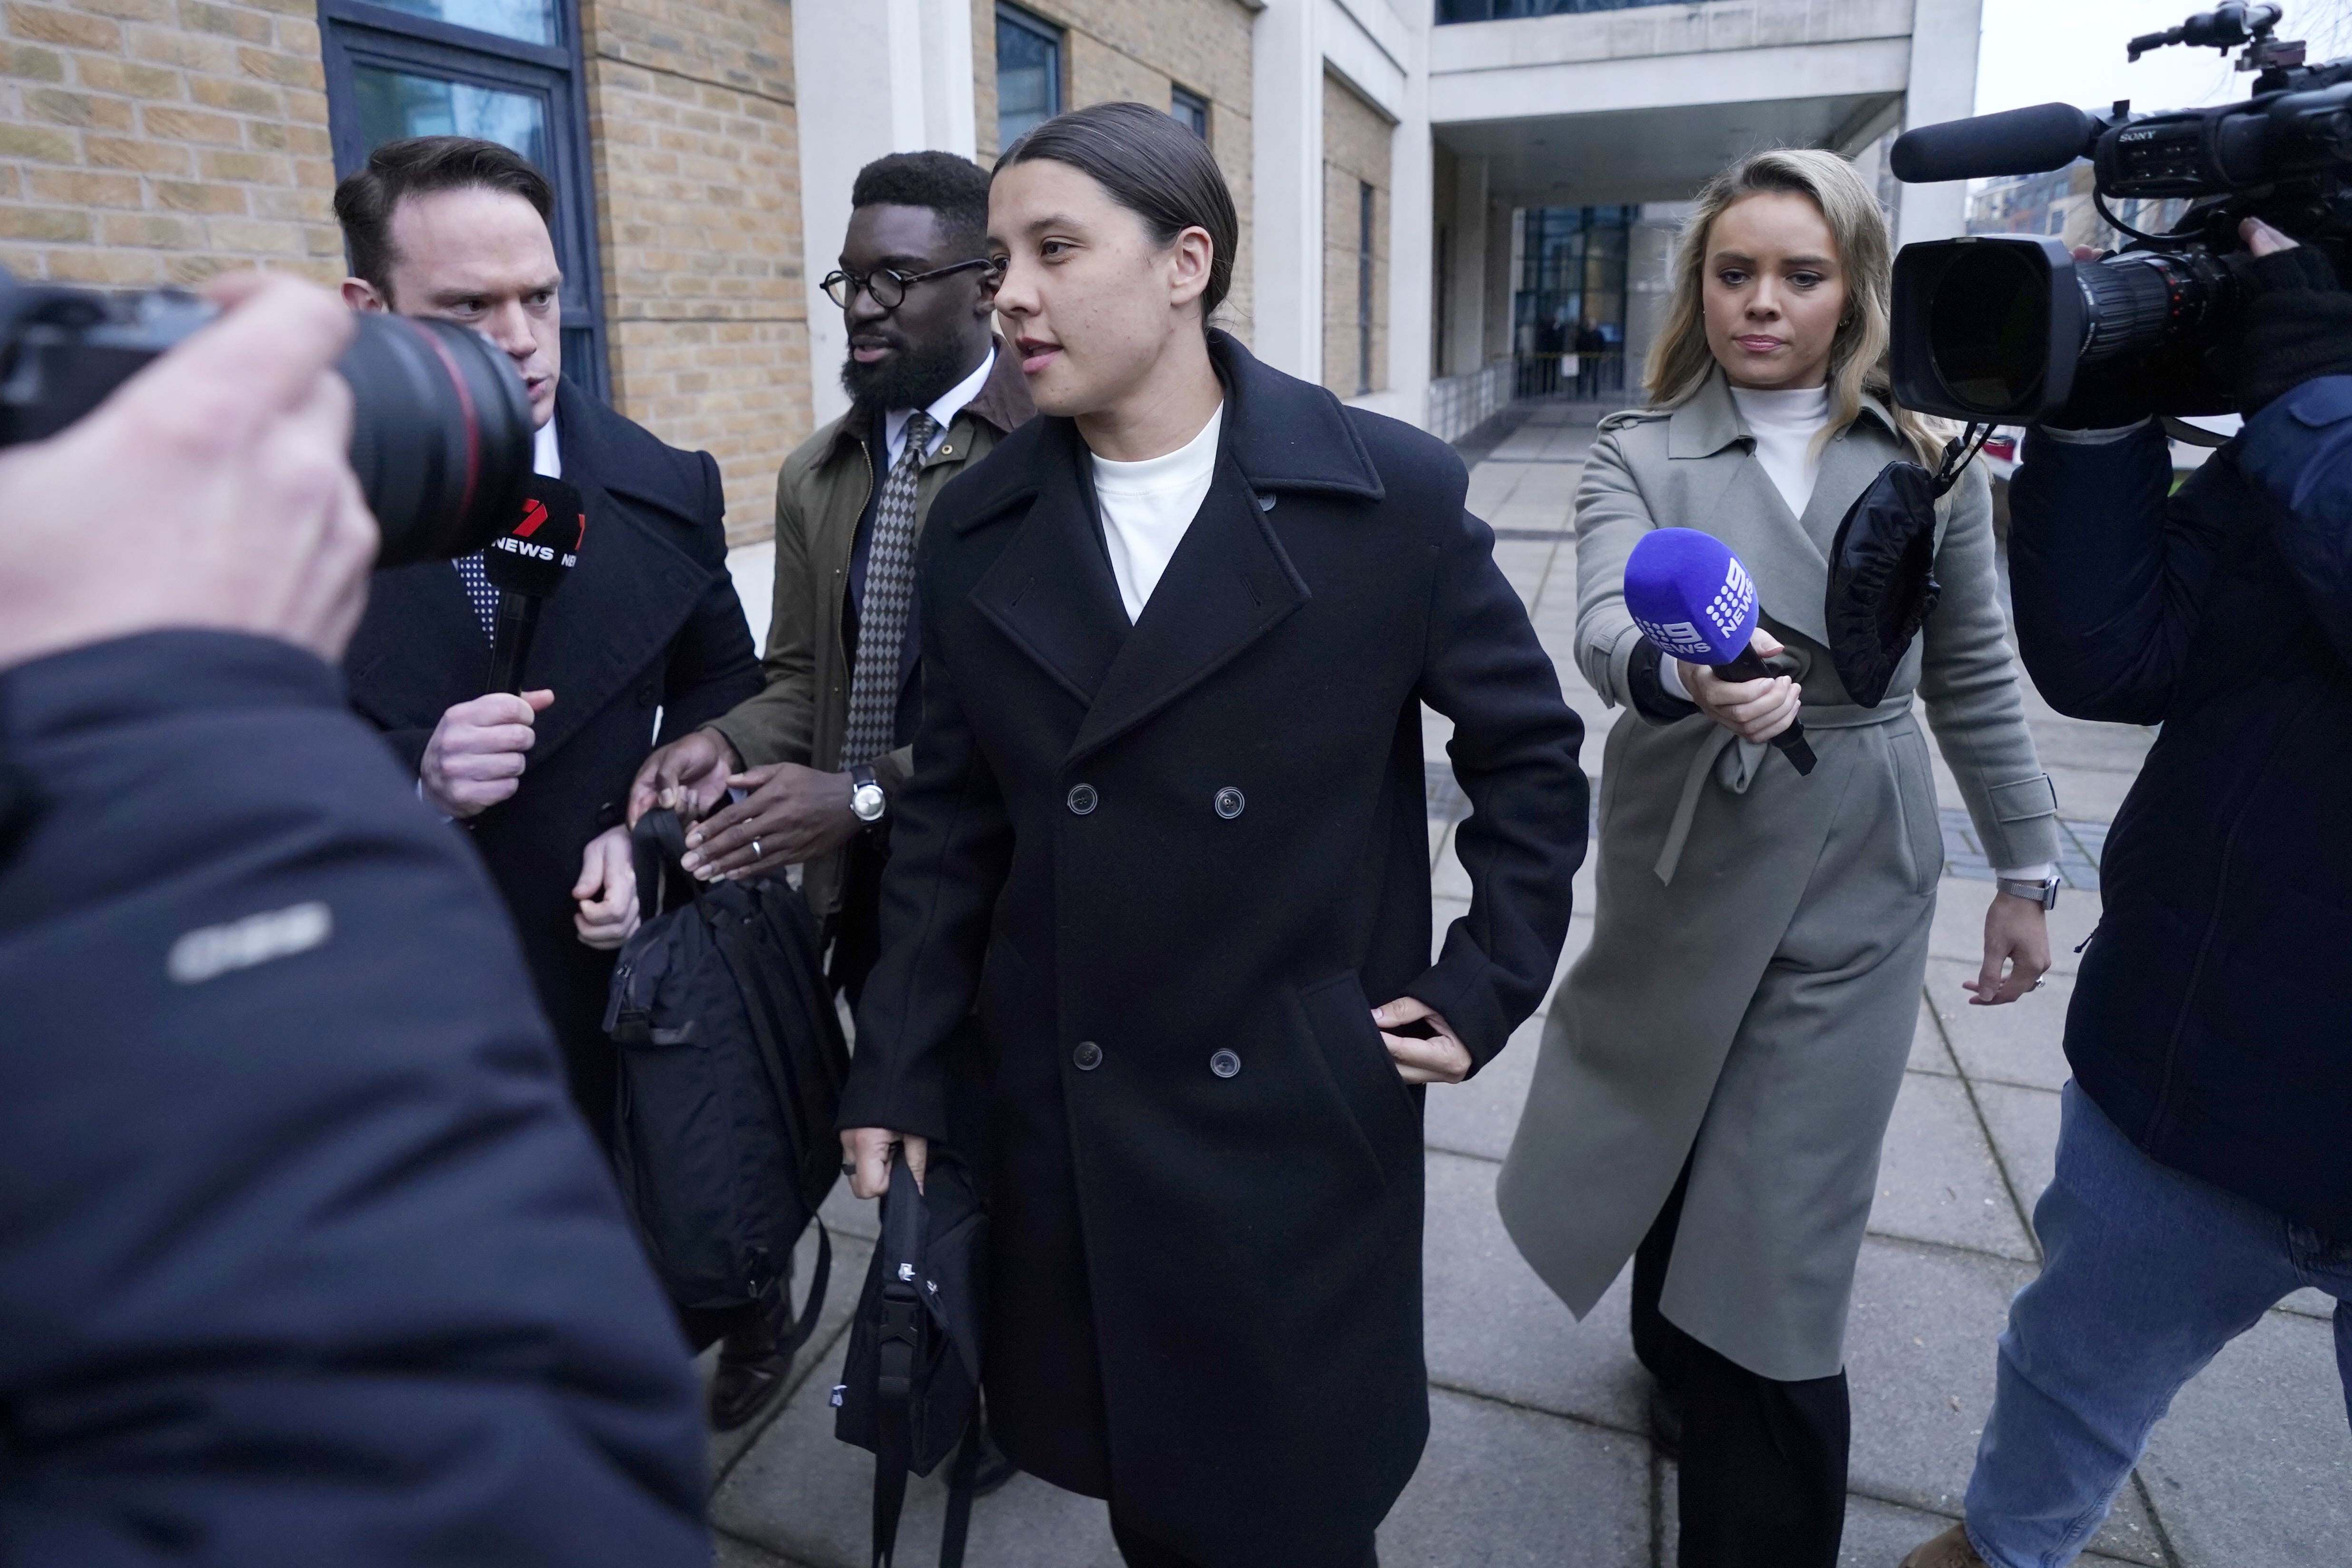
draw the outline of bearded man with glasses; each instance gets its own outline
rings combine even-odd
[[[908,775],[920,702],[913,576],[916,542],[938,490],[1035,412],[1017,362],[992,336],[996,271],[984,254],[989,176],[970,161],[942,152],[885,156],[860,170],[838,269],[822,286],[845,314],[850,351],[841,374],[855,405],[789,455],[778,477],[773,603],[761,694],[650,757],[635,778],[629,819],[661,803],[697,818],[686,867],[703,880],[804,869],[803,892],[831,938],[830,981],[855,1002],[877,953],[879,885],[887,851],[891,800]],[[750,1420],[783,1384],[785,1363],[756,1328],[730,1338],[712,1392],[712,1420],[722,1431]],[[730,785],[749,794],[727,805]]]

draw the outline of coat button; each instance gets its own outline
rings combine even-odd
[[[1082,783],[1071,787],[1066,797],[1066,805],[1072,814],[1082,816],[1088,815],[1095,811],[1098,804],[1098,793],[1093,785]]]
[[[1226,786],[1216,791],[1213,802],[1214,810],[1221,818],[1230,820],[1236,818],[1243,813],[1245,805],[1245,798],[1242,791],[1233,786]]]
[[[1242,1063],[1237,1054],[1228,1047],[1214,1052],[1210,1059],[1210,1068],[1216,1077],[1228,1080],[1237,1076],[1241,1070]]]
[[[1103,1058],[1103,1052],[1097,1043],[1089,1040],[1079,1042],[1073,1053],[1073,1060],[1076,1067],[1081,1071],[1092,1071],[1099,1066]]]

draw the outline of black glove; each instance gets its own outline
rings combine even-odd
[[[2304,382],[2324,375],[2352,374],[2352,295],[2342,291],[2326,255],[2311,246],[2299,246],[2252,260],[2243,272],[2247,286],[2243,331],[2233,347],[2231,380],[2242,412],[2249,417]]]

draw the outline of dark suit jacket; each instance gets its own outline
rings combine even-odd
[[[2352,764],[2352,377],[2321,377],[2277,399],[2176,490],[2163,432],[2149,427],[2105,446],[2030,437],[2012,490],[2011,555],[2020,648],[2040,690],[2063,714],[2163,727],[2106,837],[2101,860],[2103,918],[2086,951],[2067,1017],[2065,1049],[2077,1081],[2115,1125],[2152,1158],[2343,1241],[2352,1241],[2352,970],[2343,939],[2352,914],[2352,818],[2344,784]]]
[[[544,610],[524,673],[524,689],[552,689],[518,794],[471,820],[471,836],[512,912],[542,1003],[584,1086],[583,1110],[601,1119],[603,1094],[592,1087],[610,1060],[601,1025],[613,959],[577,940],[571,893],[586,842],[623,819],[633,773],[654,745],[657,708],[665,742],[712,720],[760,689],[759,663],[726,564],[721,479],[709,455],[676,450],[567,383],[560,383],[556,415],[564,479],[582,491],[588,521],[577,565]],[[344,662],[353,705],[383,731],[413,773],[442,713],[487,689],[490,648],[451,565],[436,561],[380,574]]]
[[[0,1562],[102,1568],[202,1564],[356,1568],[706,1568],[704,1439],[691,1366],[600,1161],[571,1110],[508,922],[474,857],[415,803],[413,784],[347,708],[334,670],[287,644],[216,633],[172,631],[73,650],[0,675],[0,750],[50,803],[0,875]]]
[[[1203,1564],[1350,1568],[1416,1465],[1428,1424],[1421,1325],[1422,1099],[1400,1079],[1368,1012],[1409,991],[1445,1015],[1483,1065],[1542,999],[1563,940],[1588,819],[1578,720],[1465,496],[1463,465],[1443,443],[1260,364],[1228,336],[1211,334],[1228,396],[1212,489],[1136,626],[1129,629],[1093,515],[1084,447],[1068,419],[1033,420],[940,493],[921,546],[924,710],[884,881],[884,953],[864,993],[842,1122],[949,1135],[948,1049],[976,1000],[993,1064],[992,1254],[986,1368],[992,1428],[1019,1464],[1061,1485],[1105,1495],[1173,1552]],[[1455,721],[1449,753],[1474,809],[1457,835],[1473,899],[1433,963],[1421,703]]]

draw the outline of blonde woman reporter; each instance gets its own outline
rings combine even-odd
[[[1634,1257],[1634,1342],[1657,1380],[1656,1425],[1680,1446],[1681,1564],[1805,1568],[1837,1561],[1849,1426],[1841,1342],[1883,1139],[1915,1027],[1942,857],[1933,772],[1913,699],[1921,700],[1986,850],[2011,887],[2053,878],[2054,801],[2024,724],[1998,599],[1987,480],[1972,468],[1939,510],[1936,569],[1944,595],[1881,703],[1865,710],[1843,691],[1824,647],[1825,554],[1847,507],[1890,460],[1934,461],[1937,436],[1890,400],[1885,365],[1890,241],[1876,201],[1848,163],[1823,151],[1773,151],[1744,159],[1706,186],[1682,238],[1671,317],[1646,368],[1655,404],[1604,420],[1577,499],[1580,667],[1622,717],[1603,752],[1596,932],[1551,1005],[1533,1085],[1497,1194],[1504,1220],[1528,1260],[1580,1317]],[[1765,616],[1756,645],[1784,674],[1740,684],[1661,657],[1641,638],[1621,596],[1626,557],[1644,531],[1698,528],[1727,542],[1756,579]],[[2038,888],[1991,898],[1975,1004],[2006,1004],[2032,988],[2050,961]],[[1819,766],[1802,777],[1766,744],[1801,709]]]

